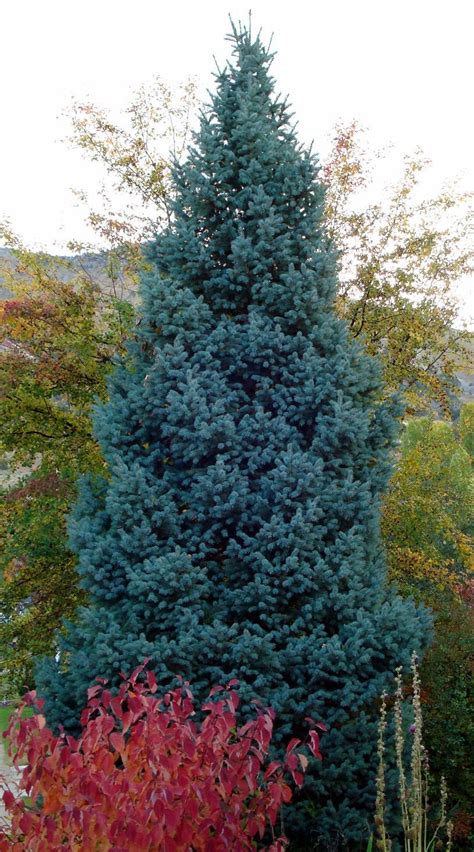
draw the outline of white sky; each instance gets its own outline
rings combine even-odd
[[[246,20],[251,5],[253,28],[263,27],[264,37],[274,33],[273,45],[278,52],[273,71],[283,92],[290,96],[304,141],[315,140],[315,150],[324,152],[328,133],[336,120],[356,118],[369,127],[375,143],[393,142],[402,154],[420,144],[433,161],[433,182],[464,172],[463,186],[474,187],[472,90],[474,2],[468,0],[244,0],[79,0],[3,0],[0,12],[1,39],[0,62],[2,130],[0,134],[0,218],[7,216],[28,245],[61,251],[69,239],[87,239],[88,233],[83,226],[84,214],[69,190],[73,185],[92,190],[97,173],[61,141],[69,132],[66,120],[61,115],[73,95],[115,109],[126,103],[132,91],[158,74],[172,82],[196,75],[204,91],[211,84],[212,55],[223,61],[227,55],[228,13]],[[464,301],[470,297],[467,284],[463,286]]]

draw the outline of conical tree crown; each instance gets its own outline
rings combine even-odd
[[[272,57],[258,40],[254,43],[247,32],[233,34],[236,63],[217,75],[217,91],[210,110],[202,116],[200,133],[184,167],[175,170],[177,195],[173,230],[159,244],[158,257],[161,272],[204,298],[215,314],[241,315],[251,309],[282,320],[287,328],[309,328],[313,325],[315,308],[331,303],[335,292],[334,264],[321,228],[324,198],[322,185],[315,182],[316,166],[314,158],[298,145],[285,103],[273,96],[274,82],[268,72]],[[318,287],[315,293],[314,271],[318,277]]]
[[[89,685],[96,676],[115,677],[149,655],[164,685],[181,673],[190,679],[198,693],[237,675],[247,710],[254,697],[275,708],[280,742],[303,731],[305,716],[318,716],[331,728],[324,744],[328,759],[306,787],[316,809],[315,837],[362,837],[372,808],[378,696],[387,688],[395,665],[409,663],[411,651],[424,643],[428,617],[388,590],[379,527],[379,502],[390,469],[389,454],[397,427],[392,411],[379,402],[379,366],[355,344],[334,312],[335,260],[323,227],[323,192],[315,159],[299,147],[285,106],[273,93],[269,53],[244,30],[233,32],[234,62],[217,76],[217,89],[185,164],[175,168],[176,195],[172,223],[149,250],[154,270],[143,277],[143,316],[128,355],[112,376],[109,402],[97,410],[95,428],[109,469],[106,480],[84,483],[71,525],[71,540],[91,603],[61,643],[62,657],[43,666],[38,677],[50,718],[73,726]],[[305,833],[312,823],[304,814]]]

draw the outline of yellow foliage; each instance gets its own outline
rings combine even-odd
[[[474,571],[474,544],[472,533],[474,526],[474,482],[472,462],[457,430],[451,423],[431,421],[425,418],[410,421],[403,436],[399,464],[391,483],[385,502],[382,521],[382,530],[386,545],[391,578],[404,587],[419,588],[428,583],[439,589],[450,588],[455,591],[458,585],[468,581]]]

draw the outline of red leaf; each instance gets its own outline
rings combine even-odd
[[[3,793],[3,801],[6,808],[8,809],[16,802],[15,797],[13,793],[8,789]]]
[[[23,834],[28,835],[33,823],[33,818],[29,813],[25,812],[21,817],[18,824]]]
[[[223,691],[224,689],[225,688],[221,685],[216,685],[210,690],[209,697],[212,697],[218,693]]]
[[[303,783],[304,777],[303,773],[295,770],[291,772],[293,779],[295,783],[298,787],[301,787]]]
[[[229,695],[229,700],[232,706],[234,711],[237,709],[240,702],[240,698],[238,694],[235,692],[231,692]]]
[[[289,743],[287,747],[286,752],[287,755],[297,746],[301,743],[301,740],[297,738],[292,738]]]
[[[277,761],[272,761],[268,766],[265,772],[264,776],[264,780],[268,780],[272,774],[273,775],[278,769],[281,769],[281,763]]]
[[[124,752],[125,746],[124,737],[118,732],[111,733],[109,738],[110,742],[114,749],[120,753]]]
[[[98,685],[91,687],[87,690],[87,697],[88,701],[100,694],[102,690],[102,686]]]
[[[318,759],[322,759],[321,753],[319,749],[320,738],[317,732],[313,730],[309,732],[309,747],[313,755]]]
[[[154,673],[155,672],[150,671],[148,672],[147,673],[147,682],[151,693],[154,694],[157,690],[158,689],[156,677]]]

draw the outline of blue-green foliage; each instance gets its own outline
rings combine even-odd
[[[277,711],[279,740],[304,731],[306,715],[324,720],[330,730],[323,743],[325,762],[315,767],[308,783],[316,818],[305,817],[306,831],[327,837],[339,831],[350,837],[362,836],[373,804],[373,775],[377,698],[390,683],[390,672],[425,642],[428,617],[388,589],[379,529],[380,495],[386,485],[396,424],[393,408],[379,403],[380,368],[352,339],[334,311],[336,281],[335,258],[323,226],[324,192],[315,158],[298,145],[285,104],[273,95],[269,53],[244,30],[233,34],[234,64],[217,75],[217,89],[185,164],[175,169],[176,197],[173,223],[149,250],[154,269],[142,281],[143,311],[135,340],[110,381],[110,401],[96,410],[95,427],[110,473],[103,482],[84,482],[71,524],[71,540],[91,603],[61,643],[61,661],[44,664],[38,677],[51,721],[73,726],[85,701],[85,691],[97,675],[115,678],[149,655],[163,684],[183,673],[202,697],[212,685],[237,675],[246,704],[255,696]]]

